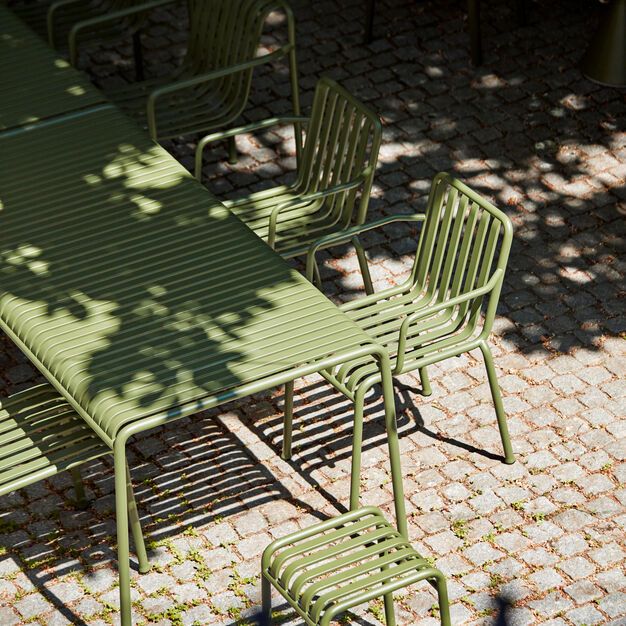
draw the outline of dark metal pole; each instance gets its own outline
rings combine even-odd
[[[141,33],[138,29],[133,35],[133,53],[135,66],[135,70],[136,80],[140,81],[144,80],[143,53],[142,48],[141,37]]]
[[[482,51],[480,19],[480,0],[468,0],[468,18],[470,35],[471,57],[472,63],[476,66],[481,65],[483,60]]]
[[[366,15],[365,24],[364,39],[364,43],[367,44],[371,43],[373,36],[373,26],[375,11],[375,0],[366,0]]]

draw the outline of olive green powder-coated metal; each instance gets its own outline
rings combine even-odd
[[[385,599],[386,626],[396,626],[392,593],[422,580],[430,582],[437,589],[442,626],[451,626],[446,582],[442,573],[430,565],[385,519],[381,511],[373,507],[364,507],[314,525],[274,541],[264,550],[261,567],[263,608],[262,624],[271,624],[271,584],[309,626],[325,626],[351,608],[380,597]]]
[[[35,124],[39,121],[61,115],[88,109],[107,101],[104,95],[92,86],[83,74],[75,70],[64,60],[51,51],[23,22],[4,6],[0,4],[0,75],[3,79],[0,83],[0,139],[3,131]]]
[[[41,384],[6,398],[0,399],[0,496],[68,470],[74,475],[79,506],[86,506],[84,491],[77,469],[84,463],[111,453],[110,449],[102,442],[88,425],[54,389],[51,385]],[[127,477],[127,492],[129,516],[141,572],[148,572],[149,566],[130,479],[129,471]]]
[[[407,281],[402,284],[342,305],[341,309],[376,341],[387,348],[392,359],[393,373],[398,375],[418,369],[422,382],[424,395],[431,395],[426,366],[480,347],[484,358],[507,464],[515,461],[492,355],[487,340],[492,328],[512,240],[512,224],[507,216],[460,181],[442,173],[436,176],[432,185],[425,215],[388,217],[376,223],[353,228],[347,233],[327,236],[314,246],[307,258],[307,277],[314,278],[315,250],[332,243],[349,241],[352,236],[385,224],[401,221],[423,222],[413,269]],[[376,371],[366,362],[358,361],[321,373],[328,381],[355,402],[355,451],[352,461],[352,507],[357,505],[360,473],[360,446],[365,392],[380,381]],[[286,440],[291,441],[292,413],[285,411]],[[291,450],[286,448],[283,457],[290,458]],[[485,316],[480,315],[485,304]]]
[[[294,123],[297,137],[302,126],[306,129],[304,145],[298,159],[297,176],[294,184],[275,187],[234,200],[225,201],[224,205],[241,219],[272,247],[285,257],[292,257],[306,252],[310,244],[326,234],[343,231],[352,224],[362,224],[365,220],[380,145],[382,129],[379,118],[341,86],[329,78],[321,78],[316,86],[310,118],[273,118],[228,131],[215,133],[200,140],[197,146],[195,172],[199,181],[202,177],[202,158],[205,148],[213,142],[242,133],[268,129],[278,124]]]
[[[51,46],[60,49],[67,47],[71,64],[76,66],[80,43],[90,43],[106,41],[117,41],[137,32],[145,21],[151,10],[164,5],[171,4],[177,0],[42,0],[44,1],[17,2],[12,5],[12,10]]]
[[[35,129],[2,138],[2,149],[13,156],[0,170],[0,197],[4,227],[0,236],[0,326],[114,453],[121,616],[123,626],[131,625],[131,611],[126,478],[126,443],[134,434],[237,398],[281,385],[301,376],[366,357],[377,363],[382,381],[397,525],[404,537],[407,532],[390,363],[387,352],[285,262],[236,217],[213,198],[186,170],[114,108],[63,121],[41,122]],[[32,172],[37,172],[37,185],[28,184]]]
[[[237,119],[247,105],[254,67],[288,56],[294,115],[299,115],[299,101],[295,47],[295,26],[291,9],[285,0],[189,0],[190,30],[187,52],[180,68],[174,76],[144,81],[113,91],[108,94],[123,110],[146,127],[153,139],[161,139],[207,131],[227,126]],[[287,21],[287,42],[271,52],[257,56],[263,27],[269,14],[274,11],[283,11]]]

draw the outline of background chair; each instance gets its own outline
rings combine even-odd
[[[297,175],[294,184],[275,187],[223,203],[273,248],[286,258],[305,253],[310,244],[326,234],[345,231],[351,224],[361,224],[365,221],[380,144],[382,128],[379,118],[347,91],[330,78],[322,78],[317,83],[310,117],[274,118],[228,131],[209,135],[200,141],[197,148],[195,170],[198,180],[202,179],[203,151],[210,143],[240,134],[269,128],[278,124],[295,123],[297,137],[300,125],[306,127],[306,137],[298,160]],[[365,256],[357,237],[354,242],[359,252],[359,260],[366,265]]]
[[[226,127],[239,117],[248,102],[254,68],[284,56],[288,56],[294,114],[299,116],[299,101],[295,44],[295,28],[292,10],[285,0],[189,0],[190,32],[186,55],[180,68],[174,76],[143,81],[106,94],[127,113],[148,129],[152,138],[156,140],[208,131]],[[256,56],[260,44],[263,27],[269,14],[276,10],[283,10],[287,19],[287,43],[270,53]],[[236,160],[234,137],[230,141],[230,160]]]
[[[11,9],[53,47],[61,48],[67,44],[71,64],[76,65],[78,61],[79,43],[99,41],[116,41],[132,34],[137,79],[143,79],[143,67],[140,29],[152,9],[178,1],[178,0],[42,0],[33,2],[10,3]]]
[[[505,464],[515,462],[492,355],[487,340],[492,328],[512,240],[512,224],[507,216],[464,184],[446,174],[438,174],[433,181],[425,214],[389,217],[378,222],[326,237],[313,246],[307,258],[307,276],[312,277],[316,250],[331,243],[350,241],[353,235],[382,225],[400,221],[422,222],[414,265],[408,279],[402,284],[342,305],[341,309],[390,352],[394,375],[419,370],[424,396],[431,393],[427,365],[479,348],[484,357],[503,447]],[[325,379],[355,402],[354,443],[352,473],[351,508],[357,507],[360,470],[360,456],[364,402],[367,391],[381,381],[376,366],[371,361],[356,361],[335,370],[322,372]],[[289,459],[292,426],[293,386],[286,388],[285,433],[283,456]],[[486,304],[484,318],[480,313]]]
[[[74,479],[78,502],[82,508],[86,505],[85,495],[78,469],[83,463],[113,453],[87,424],[49,384],[42,384],[0,400],[0,496],[68,470],[71,472]],[[128,468],[127,466],[127,488],[130,524],[141,574],[150,570]]]

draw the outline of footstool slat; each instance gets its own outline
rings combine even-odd
[[[392,593],[421,580],[428,580],[438,591],[442,626],[450,626],[449,609],[445,579],[440,571],[429,565],[375,507],[364,507],[318,524],[275,541],[266,548],[262,556],[263,615],[266,625],[271,622],[271,584],[310,626],[326,626],[338,615],[358,605],[379,597],[384,597],[389,626],[395,626]]]

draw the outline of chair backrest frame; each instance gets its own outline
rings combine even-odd
[[[324,204],[329,216],[345,227],[364,223],[382,136],[382,125],[378,116],[338,83],[327,77],[322,77],[317,83],[298,170],[296,187],[302,195],[319,191],[350,182],[362,177],[363,183],[360,189],[355,188],[330,197]],[[360,202],[355,216],[356,197],[360,190]]]

